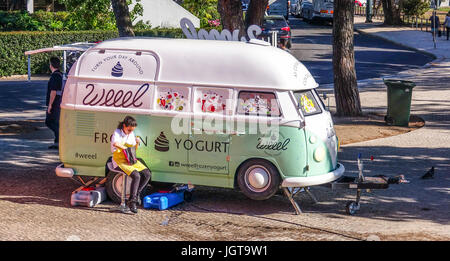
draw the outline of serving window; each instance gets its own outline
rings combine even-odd
[[[155,108],[156,110],[171,111],[176,111],[185,112],[189,111],[189,87],[157,87]]]
[[[223,88],[195,88],[194,108],[194,112],[200,112],[212,114],[226,114],[227,110],[228,110],[227,105],[227,101],[231,101],[233,91],[231,89]]]
[[[276,97],[274,93],[268,92],[262,92],[240,91],[238,99],[237,112],[238,114],[247,115],[261,116],[270,117],[279,117],[281,114],[279,104]]]

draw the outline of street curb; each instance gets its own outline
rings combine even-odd
[[[441,58],[445,59],[445,57],[439,57],[432,53],[419,49],[400,43],[384,37],[382,36],[377,35],[374,33],[368,33],[362,30],[355,27],[354,26],[354,31],[363,34],[380,39],[405,48],[410,50],[418,52],[428,56],[430,56],[435,59],[432,62],[436,60]]]

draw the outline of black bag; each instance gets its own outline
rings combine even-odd
[[[126,160],[128,163],[128,164],[133,165],[137,162],[136,152],[136,148],[134,147],[128,147],[127,149],[123,150],[124,155]]]

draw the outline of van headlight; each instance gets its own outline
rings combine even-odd
[[[320,162],[324,160],[326,155],[326,153],[325,149],[321,146],[317,148],[316,148],[313,155],[315,161]]]

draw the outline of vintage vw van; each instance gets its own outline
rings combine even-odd
[[[60,159],[62,164],[56,168],[56,175],[63,177],[106,177],[107,194],[114,200],[119,200],[123,176],[108,172],[105,166],[111,156],[110,139],[119,122],[127,115],[135,117],[138,123],[135,133],[142,141],[137,154],[152,172],[152,181],[212,186],[228,188],[240,188],[243,193],[250,198],[258,200],[268,199],[282,187],[304,187],[327,183],[335,180],[343,174],[344,166],[337,161],[338,143],[330,113],[326,110],[315,89],[318,85],[305,67],[289,53],[268,45],[263,41],[237,42],[177,39],[123,38],[103,42],[87,50],[72,67],[64,89],[61,107],[60,136]]]

